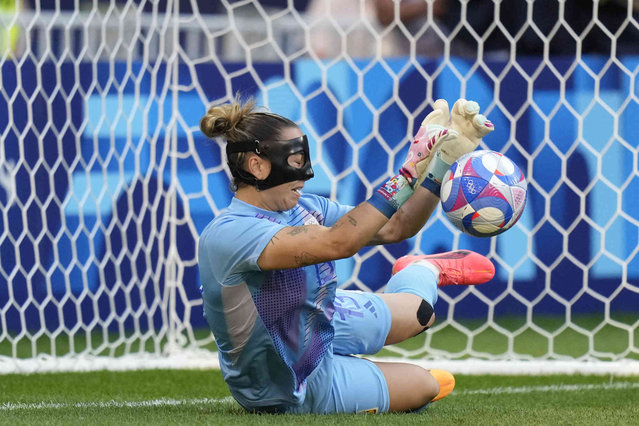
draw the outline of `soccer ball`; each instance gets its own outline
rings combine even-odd
[[[478,237],[490,237],[500,234],[514,225],[522,214],[527,199],[527,184],[524,176],[519,167],[503,154],[488,150],[480,150],[463,155],[453,164],[444,176],[441,188],[441,202],[444,212],[453,225],[464,233]]]

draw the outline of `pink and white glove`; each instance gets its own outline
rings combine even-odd
[[[433,114],[437,111],[437,115],[432,120],[433,125],[447,126],[451,137],[439,140],[436,147],[431,148],[431,154],[424,164],[423,172],[419,173],[419,183],[438,196],[443,178],[446,172],[455,161],[464,154],[474,151],[480,143],[483,137],[494,130],[492,122],[479,112],[480,108],[477,102],[460,99],[456,101],[449,116],[448,104],[444,99],[440,99],[435,102]]]
[[[454,105],[451,114],[447,102],[439,98],[434,105],[434,109],[423,121],[415,137],[411,143],[407,157],[400,170],[398,175],[394,176],[377,190],[368,201],[381,212],[390,218],[413,193],[416,187],[420,185],[439,196],[443,177],[454,161],[461,156],[476,149],[483,137],[495,129],[493,125],[484,115],[479,114],[479,106],[476,102],[459,99]]]
[[[406,160],[400,169],[400,173],[408,180],[413,188],[423,181],[425,171],[428,165],[434,147],[439,146],[446,140],[457,138],[457,132],[436,123],[440,118],[442,111],[436,109],[423,120],[418,131],[410,145],[408,154]]]
[[[443,111],[435,110],[424,119],[415,137],[411,143],[407,157],[398,174],[390,179],[376,191],[368,201],[386,216],[390,218],[413,193],[423,180],[433,148],[442,144],[445,140],[456,137],[456,132],[433,122],[440,119]],[[446,105],[446,120],[448,120],[448,111]]]

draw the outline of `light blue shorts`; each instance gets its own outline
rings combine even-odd
[[[373,362],[352,356],[352,354],[375,354],[382,348],[391,326],[391,316],[387,305],[379,296],[373,293],[354,291],[337,290],[335,301],[333,355],[332,359],[327,359],[308,377],[306,398],[302,406],[286,411],[300,413],[355,413],[362,412],[379,413],[389,411],[389,396],[387,384],[381,371]]]

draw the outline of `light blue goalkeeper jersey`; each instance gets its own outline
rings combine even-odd
[[[344,206],[319,196],[303,194],[296,207],[288,211],[278,212],[263,210],[234,198],[226,211],[214,219],[205,229],[200,237],[198,259],[203,289],[204,315],[217,341],[222,374],[236,400],[246,408],[281,407],[301,404],[305,397],[307,379],[315,370],[323,370],[314,380],[326,381],[326,385],[318,388],[331,388],[332,343],[334,335],[332,322],[336,287],[335,262],[328,262],[301,268],[263,272],[257,264],[259,256],[275,234],[286,226],[317,224],[331,226],[352,207]]]

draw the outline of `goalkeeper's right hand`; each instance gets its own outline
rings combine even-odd
[[[435,103],[433,113],[438,112],[431,122],[442,126],[449,127],[451,137],[444,139],[434,147],[428,159],[425,172],[420,175],[420,184],[439,196],[440,189],[443,177],[454,161],[463,155],[473,151],[477,148],[483,137],[494,130],[493,124],[483,114],[479,114],[480,107],[476,102],[463,99],[456,100],[449,118],[448,103],[442,99],[438,99]]]

